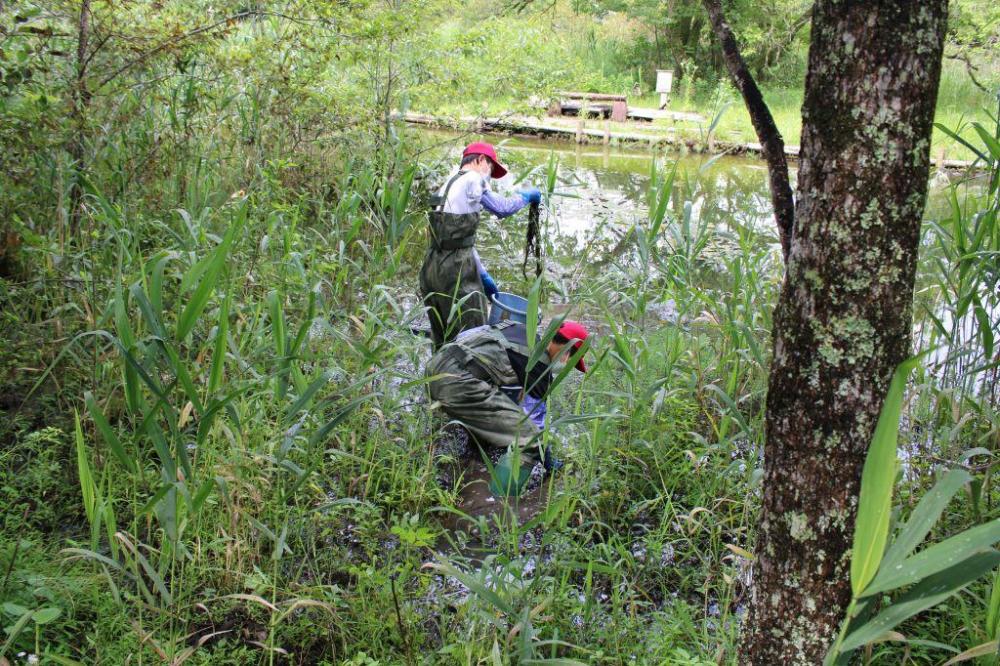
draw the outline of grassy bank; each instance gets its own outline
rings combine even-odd
[[[700,115],[704,122],[659,120],[652,122],[608,123],[612,131],[654,135],[670,129],[685,138],[707,146],[710,136],[718,140],[736,143],[757,143],[758,139],[745,106],[729,82],[723,81],[711,86],[681,83],[671,98],[668,110]],[[983,91],[971,82],[963,64],[955,61],[945,61],[935,122],[944,126],[974,145],[979,139],[971,123],[976,122],[989,126],[997,112],[997,94]],[[524,99],[501,96],[475,100],[460,100],[414,109],[419,111],[447,116],[479,115],[495,117],[510,113],[527,115],[544,116],[544,110],[530,104]],[[763,88],[764,97],[787,146],[798,146],[800,142],[803,93],[801,88]],[[948,133],[935,126],[932,136],[931,154],[935,160],[942,159],[972,161],[978,156]],[[629,95],[629,105],[655,109],[659,103],[658,95],[649,93],[638,96]],[[981,82],[990,90],[1000,91],[1000,71],[995,64],[983,77]],[[594,120],[591,125],[604,129],[604,121]],[[594,87],[604,93],[611,90]]]

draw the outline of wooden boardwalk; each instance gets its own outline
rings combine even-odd
[[[612,124],[604,120],[587,120],[571,118],[539,118],[511,114],[494,117],[464,115],[456,117],[447,117],[411,112],[396,115],[409,124],[480,133],[497,133],[524,136],[543,136],[584,143],[608,145],[613,142],[654,149],[660,146],[683,147],[692,152],[703,152],[763,156],[763,148],[759,142],[736,142],[712,138],[707,141],[680,133],[673,127],[657,128],[637,126],[635,131],[620,129],[620,124],[612,130]],[[967,160],[937,159],[932,162],[940,169],[966,169],[973,164]],[[702,116],[648,109],[657,114],[654,118],[671,117],[676,120],[694,122]],[[799,154],[799,146],[785,145],[785,153],[790,161],[797,161]],[[639,109],[629,109],[631,113]]]

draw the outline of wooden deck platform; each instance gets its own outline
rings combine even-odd
[[[511,114],[497,117],[473,116],[444,117],[413,112],[408,112],[395,116],[410,124],[481,133],[499,133],[526,136],[547,136],[582,143],[606,145],[613,141],[652,149],[662,145],[677,147],[683,146],[693,152],[723,153],[762,156],[763,150],[761,144],[754,142],[747,143],[713,139],[707,145],[699,139],[681,134],[671,127],[631,131],[623,130],[618,127],[611,129],[611,124],[604,120],[591,120],[589,127],[586,120],[571,118],[548,118],[542,119]],[[932,162],[938,169],[960,170],[973,166],[970,161],[947,159],[937,159]],[[785,145],[785,153],[790,161],[797,161],[799,154],[799,146]],[[669,111],[657,111],[657,113],[676,114]],[[690,117],[697,114],[683,114]]]

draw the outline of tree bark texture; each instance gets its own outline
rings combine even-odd
[[[715,34],[720,43],[724,61],[732,79],[743,98],[756,133],[761,143],[763,155],[768,165],[770,192],[783,253],[787,260],[791,241],[794,213],[794,205],[783,139],[756,83],[740,52],[734,35],[724,16],[720,0],[702,0],[708,14]]]
[[[849,561],[862,467],[893,369],[910,354],[913,288],[922,214],[926,199],[931,131],[940,73],[947,9],[947,0],[871,1],[826,0],[815,3],[803,115],[802,145],[794,223],[784,282],[774,320],[774,351],[767,398],[764,490],[753,598],[741,650],[742,664],[820,664],[836,633],[850,598]]]

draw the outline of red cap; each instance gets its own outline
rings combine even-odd
[[[463,152],[463,158],[472,155],[483,155],[489,158],[492,163],[492,177],[497,179],[501,178],[507,174],[507,169],[499,162],[493,145],[483,142],[475,142],[468,145]]]
[[[589,334],[586,328],[581,324],[575,321],[570,320],[566,320],[558,330],[558,336],[565,341],[576,340],[573,346],[573,352],[577,351],[585,340],[587,339]],[[583,357],[580,357],[576,365],[576,369],[582,372],[586,372],[586,368]]]

